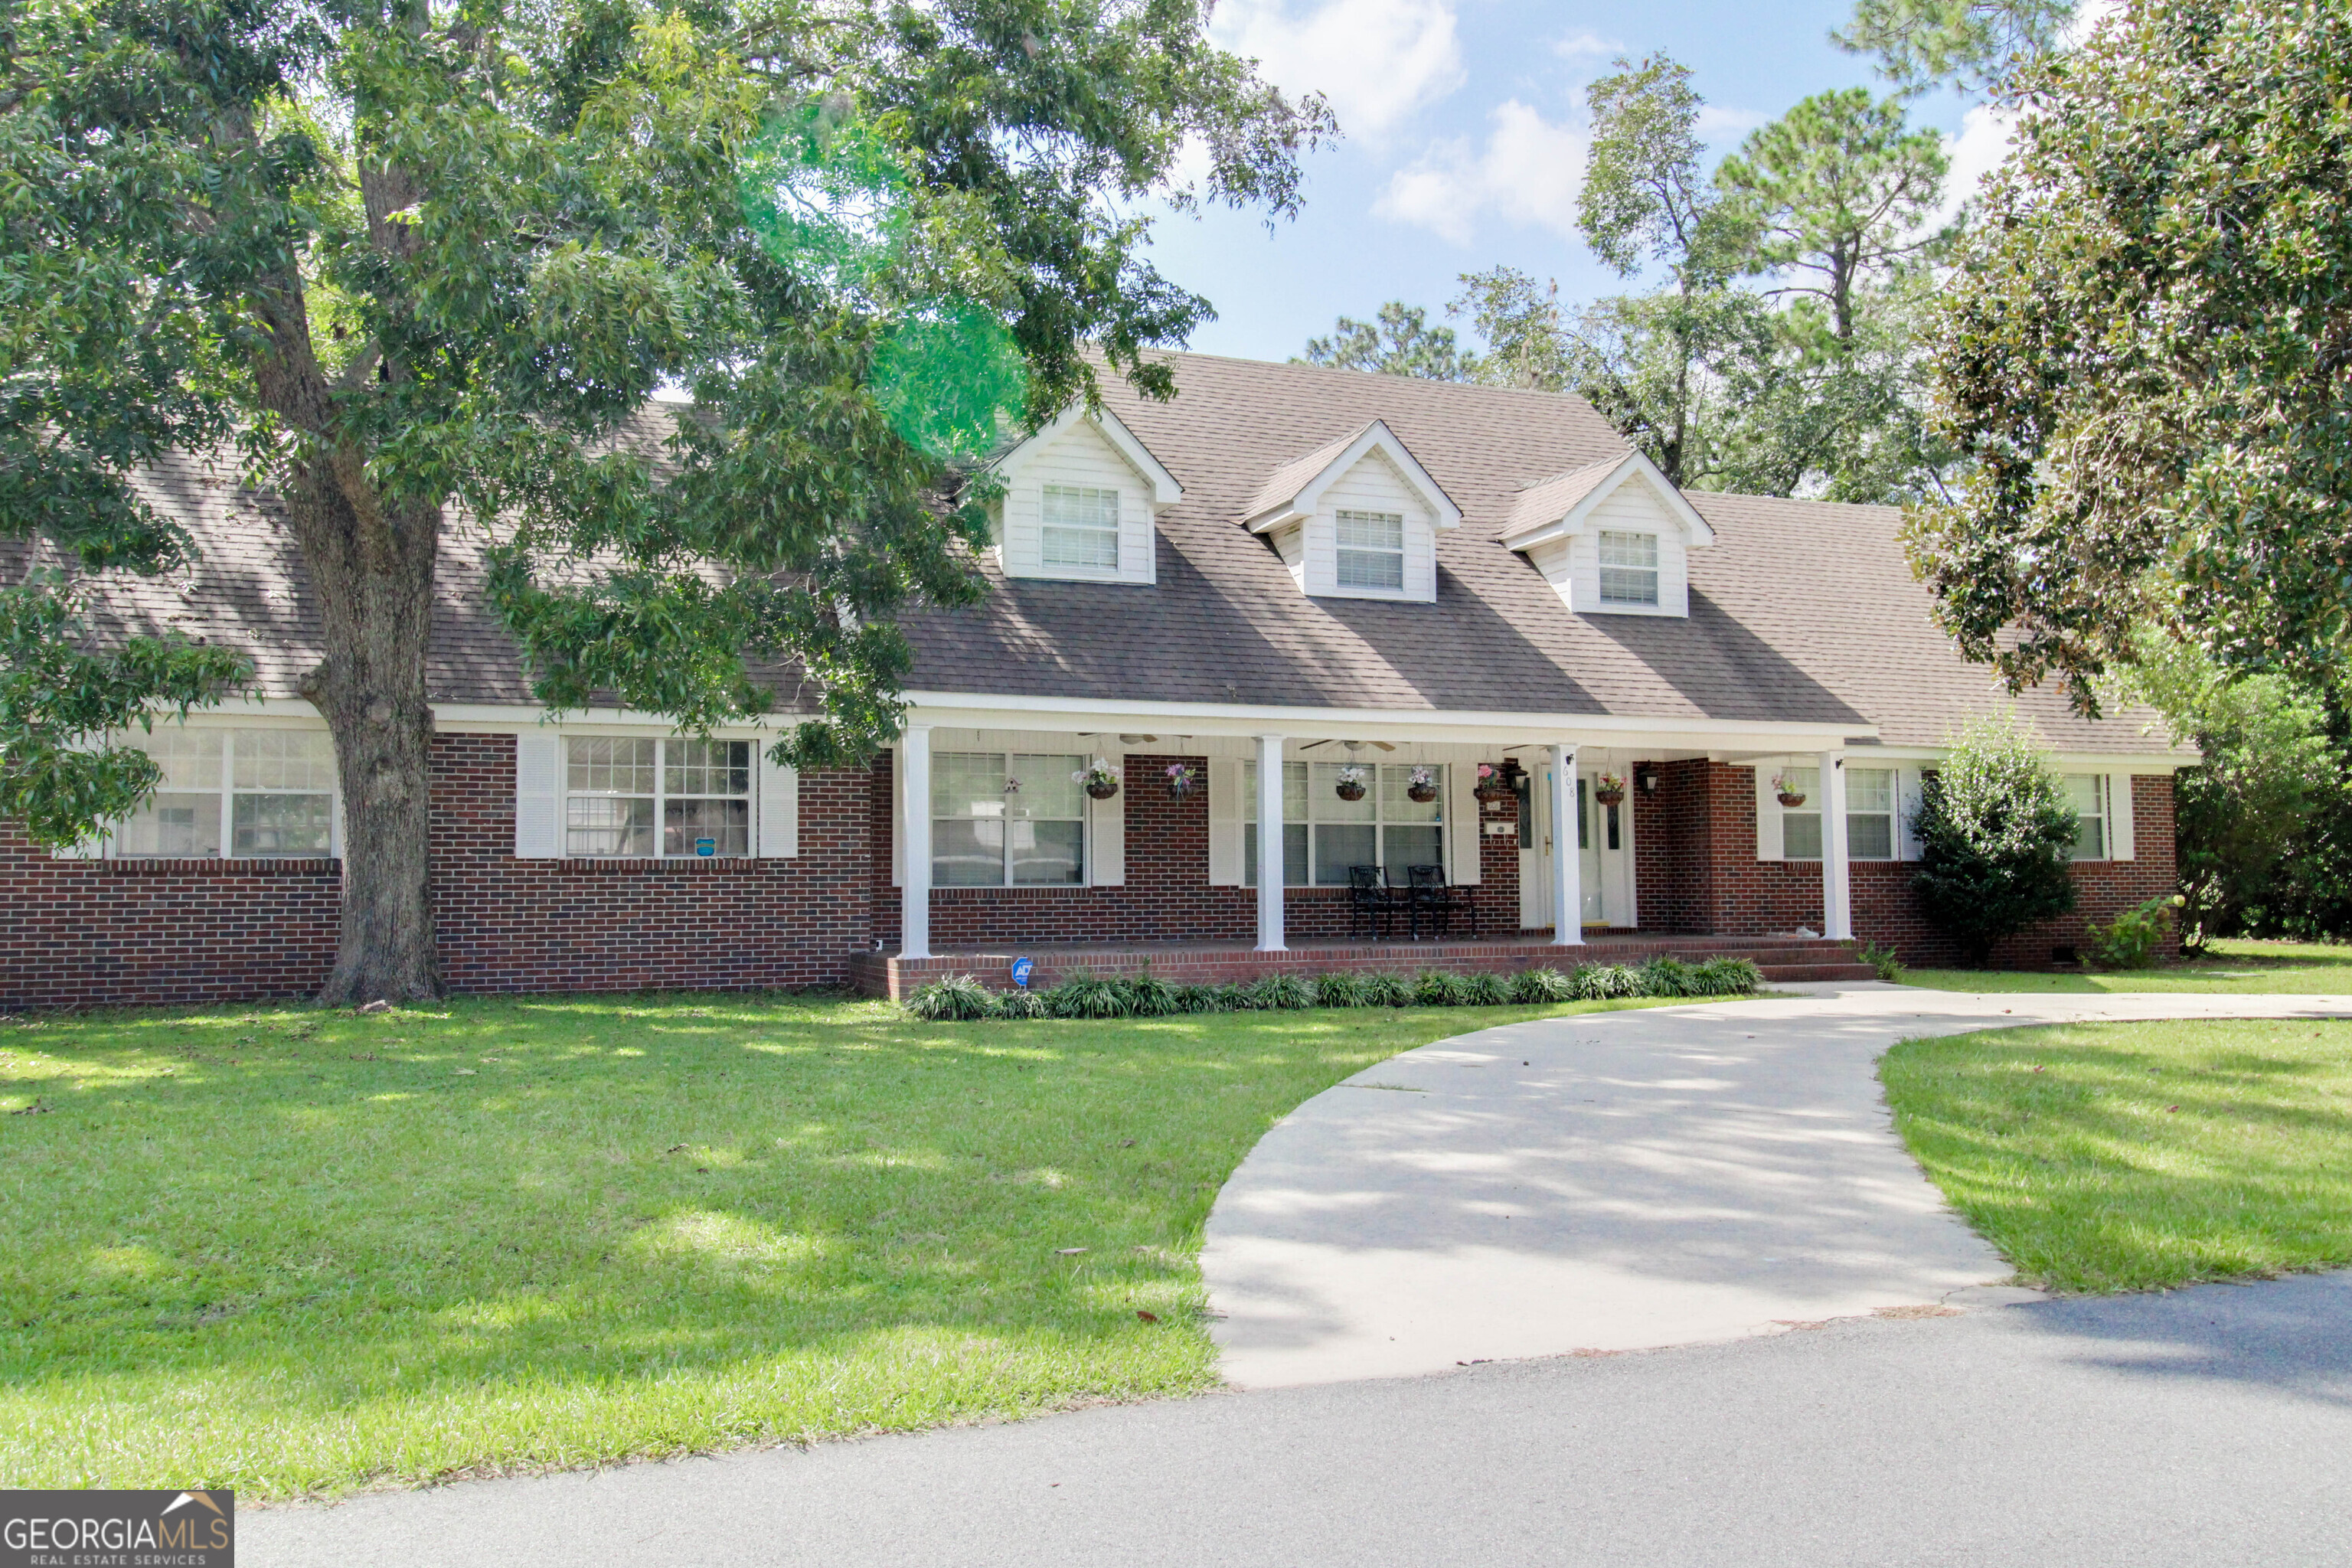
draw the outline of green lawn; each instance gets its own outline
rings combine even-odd
[[[56,1016],[1,1025],[0,1186],[0,1487],[235,1486],[251,1500],[879,1429],[1207,1388],[1217,1382],[1195,1260],[1203,1220],[1220,1184],[1274,1120],[1339,1079],[1414,1045],[1493,1024],[1611,1005],[1223,1015],[1116,1023],[916,1025],[877,1003],[696,996],[478,1000],[372,1016],[299,1008]]]
[[[2181,965],[2147,970],[2103,973],[2029,973],[1997,971],[1912,969],[1904,977],[1907,984],[1947,990],[1983,992],[2230,992],[2352,994],[2352,945],[2242,940],[2216,941],[2203,957]]]
[[[1882,1059],[1881,1073],[1900,1133],[1948,1198],[2032,1283],[2065,1290],[2106,1292],[2352,1263],[2352,1021],[2224,1021],[2069,1026],[1990,1032],[1899,1044]]]

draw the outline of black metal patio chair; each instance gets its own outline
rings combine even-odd
[[[1457,911],[1470,918],[1475,934],[1475,913],[1469,889],[1448,884],[1443,865],[1425,864],[1407,866],[1407,891],[1415,927],[1420,923],[1419,917],[1427,915],[1434,935],[1451,936],[1451,920]]]
[[[1349,879],[1351,937],[1361,925],[1369,934],[1386,939],[1391,917],[1401,910],[1412,913],[1410,896],[1386,886],[1380,866],[1357,865],[1349,867]]]

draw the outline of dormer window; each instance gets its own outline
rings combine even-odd
[[[1149,585],[1156,580],[1158,514],[1181,500],[1182,491],[1174,478],[1109,410],[1069,409],[991,465],[1004,491],[994,521],[996,562],[1006,577]]]
[[[1528,485],[1521,491],[1503,535],[1504,547],[1521,553],[1578,615],[1688,616],[1690,552],[1714,544],[1714,530],[1681,492],[1640,452],[1630,452]]]
[[[1119,492],[1116,489],[1053,485],[1043,486],[1041,563],[1047,569],[1117,572],[1119,566]]]
[[[1598,532],[1600,600],[1606,605],[1656,606],[1659,603],[1658,538],[1654,533],[1605,530]]]
[[[1404,518],[1402,514],[1339,509],[1337,512],[1337,580],[1339,587],[1386,591],[1402,591],[1404,582]]]

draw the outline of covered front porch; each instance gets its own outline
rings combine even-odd
[[[1113,973],[1148,963],[1217,978],[1349,967],[1516,968],[1726,951],[1733,942],[1780,952],[1801,925],[1834,942],[1851,936],[1842,790],[1824,790],[1818,900],[1744,900],[1715,878],[1706,899],[1687,897],[1694,867],[1755,857],[1755,814],[1717,822],[1685,783],[1713,799],[1747,758],[1802,756],[1835,778],[1846,739],[1773,723],[1723,724],[1701,731],[1617,718],[1300,710],[1097,710],[1045,700],[1018,710],[986,710],[918,694],[877,802],[876,837],[889,844],[889,887],[877,887],[875,951],[857,956],[860,984],[896,994],[905,975],[1000,971],[1024,954],[1045,973],[1078,966]],[[1434,941],[1402,942],[1369,921],[1349,880],[1402,885],[1412,877],[1442,879],[1454,909]],[[1816,967],[1835,958],[1813,951],[1779,961],[1784,968]],[[1600,945],[1630,943],[1624,959],[1604,957]]]

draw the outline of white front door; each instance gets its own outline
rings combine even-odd
[[[1538,766],[1521,802],[1520,899],[1522,929],[1549,929],[1552,924],[1554,835],[1550,819],[1551,778],[1549,764]],[[1586,923],[1606,922],[1609,900],[1606,896],[1599,837],[1593,830],[1596,816],[1602,815],[1591,804],[1591,780],[1580,777],[1578,782],[1579,848],[1582,921]]]

